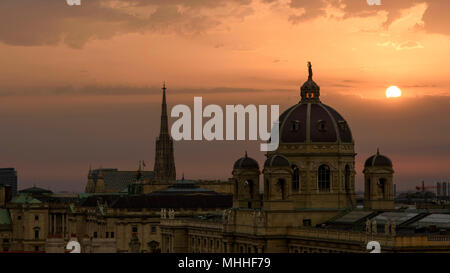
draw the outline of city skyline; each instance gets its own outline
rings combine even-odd
[[[362,166],[366,158],[375,153],[377,148],[393,160],[397,190],[414,189],[423,180],[430,185],[438,181],[447,181],[450,176],[450,131],[446,117],[450,115],[450,85],[447,66],[449,59],[450,40],[443,6],[449,6],[448,1],[398,1],[379,7],[371,7],[351,1],[341,1],[344,6],[337,6],[330,1],[219,1],[216,7],[203,1],[192,1],[188,4],[178,1],[164,2],[114,1],[83,2],[81,7],[70,7],[63,3],[33,3],[28,7],[21,6],[19,1],[4,1],[0,4],[1,20],[15,21],[10,15],[20,11],[29,15],[19,26],[0,30],[0,51],[4,60],[0,68],[0,123],[2,127],[0,154],[0,167],[14,167],[18,171],[19,189],[36,185],[54,190],[83,191],[89,166],[137,170],[139,160],[145,160],[149,170],[154,163],[154,141],[158,134],[162,81],[167,81],[169,111],[176,104],[192,105],[193,96],[200,95],[206,104],[280,104],[280,113],[300,98],[299,86],[307,79],[306,61],[313,61],[315,82],[321,87],[321,100],[339,111],[348,122],[355,139],[357,181],[356,188],[362,190]],[[262,165],[265,153],[259,152],[259,142],[184,142],[174,142],[178,179],[183,172],[188,179],[226,179],[231,176],[232,164],[245,150]],[[404,94],[400,98],[386,99],[383,92],[391,85],[398,85]]]

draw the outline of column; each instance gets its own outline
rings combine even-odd
[[[61,215],[62,233],[62,237],[65,238],[65,214],[63,214]]]
[[[70,239],[69,227],[68,214],[65,214],[65,223],[66,231],[65,229],[66,235],[67,233]]]
[[[56,214],[53,214],[53,235],[57,234],[56,233]]]
[[[47,227],[48,231],[48,235],[50,235],[52,233],[51,228],[51,215],[49,212],[48,216]]]

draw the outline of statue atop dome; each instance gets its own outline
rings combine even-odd
[[[312,75],[313,75],[311,62],[307,62],[308,70],[308,80],[302,85],[301,90],[301,101],[299,102],[313,102],[320,103],[320,98],[319,100],[320,94],[320,88],[312,79]]]

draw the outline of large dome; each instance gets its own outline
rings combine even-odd
[[[280,143],[353,143],[351,131],[345,119],[335,110],[331,107],[320,102],[320,88],[312,79],[312,73],[311,64],[308,62],[309,72],[309,78],[301,88],[301,101],[297,104],[291,107],[280,115],[279,121],[280,127]]]
[[[352,143],[353,140],[351,131],[345,119],[335,110],[330,106],[317,102],[313,103],[309,102],[300,102],[290,108],[280,115],[280,143],[309,143],[313,142],[317,143],[321,142],[342,143]]]

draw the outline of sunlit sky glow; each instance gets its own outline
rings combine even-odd
[[[450,61],[450,31],[448,24],[449,0],[413,0],[383,1],[383,6],[368,6],[365,0],[226,0],[208,1],[114,0],[82,1],[82,7],[69,7],[62,1],[1,0],[0,5],[0,114],[0,166],[18,168],[20,188],[36,184],[56,190],[83,190],[89,165],[135,170],[138,160],[146,159],[152,167],[154,158],[154,141],[159,127],[160,85],[165,80],[168,86],[169,106],[180,103],[192,104],[194,94],[202,96],[204,103],[227,104],[280,104],[281,111],[299,100],[299,87],[307,78],[306,61],[312,61],[315,81],[320,85],[322,101],[338,110],[349,121],[355,140],[357,154],[357,188],[362,189],[362,162],[380,147],[380,151],[392,158],[396,172],[395,177],[400,189],[412,188],[422,180],[429,182],[450,178],[450,131],[447,118],[450,113],[450,81],[448,65]],[[247,149],[262,164],[264,157],[258,150],[259,143],[201,143],[179,142],[175,147],[177,174],[193,178],[227,179],[231,174],[232,163]],[[386,99],[386,89],[392,85],[400,87],[403,95],[395,100]]]

